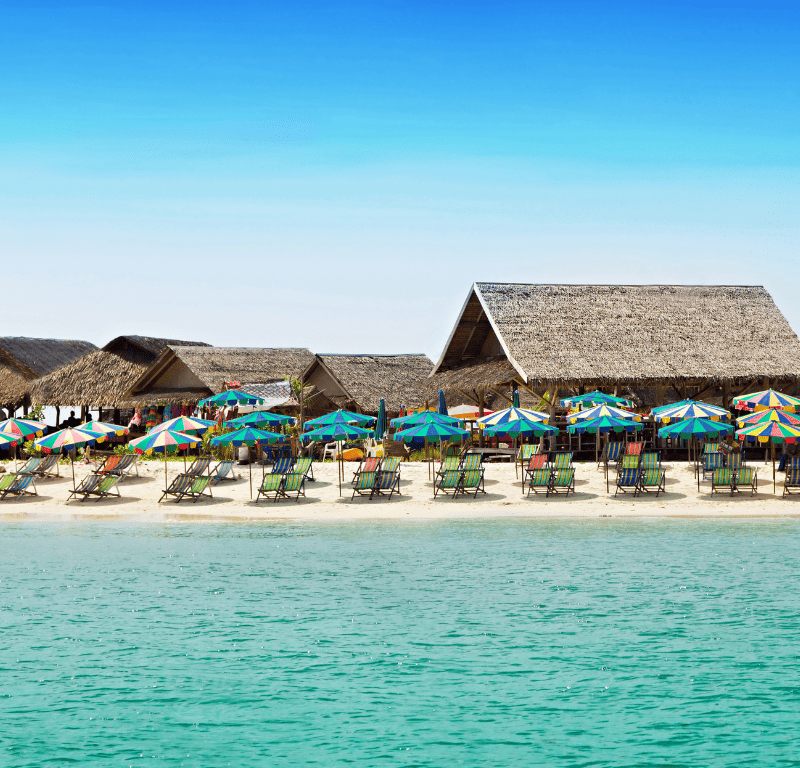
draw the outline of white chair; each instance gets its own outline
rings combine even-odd
[[[368,438],[363,441],[364,454],[366,458],[372,458],[377,457],[378,448],[383,448],[382,442],[378,442],[373,438]]]
[[[325,445],[322,458],[323,462],[329,458],[333,460],[337,460],[339,453],[339,448],[338,443],[334,442],[330,442]]]

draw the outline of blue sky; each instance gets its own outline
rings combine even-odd
[[[25,290],[5,290],[3,335],[76,337],[102,344],[117,334],[134,333],[207,341],[218,345],[303,346],[322,352],[426,352],[436,359],[473,281],[765,284],[796,330],[800,330],[798,250],[798,6],[790,3],[514,3],[166,3],[2,5],[0,96],[0,236],[6,280]]]

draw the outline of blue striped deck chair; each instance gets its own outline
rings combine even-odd
[[[782,496],[789,495],[793,493],[800,493],[800,469],[787,468]]]
[[[705,480],[707,475],[713,474],[714,469],[723,468],[724,462],[724,457],[722,453],[718,452],[711,452],[702,455],[702,479]]]
[[[607,464],[616,464],[623,452],[624,442],[620,441],[611,441],[606,443],[598,465],[601,463]]]
[[[212,459],[209,457],[196,457],[184,474],[194,476],[202,475],[209,472]]]
[[[284,475],[281,473],[274,472],[265,474],[257,494],[256,503],[258,503],[262,495],[267,499],[273,497],[276,499],[280,494],[280,490]]]
[[[466,471],[481,469],[482,459],[482,454],[478,453],[473,453],[464,455],[459,468]]]
[[[551,470],[548,468],[536,468],[538,469],[527,470],[525,477],[528,482],[528,487],[527,496],[532,492],[536,494],[543,491],[546,494],[550,484]]]
[[[557,494],[563,494],[568,495],[570,492],[575,493],[575,470],[571,466],[570,468],[554,469],[551,474],[550,483],[546,495]]]
[[[68,494],[67,501],[70,501],[73,496],[84,496],[80,501],[85,501],[88,496],[88,494],[98,486],[103,478],[103,475],[91,474],[82,479],[80,483]]]
[[[313,461],[312,457],[297,457],[292,468],[292,472],[303,474],[307,480],[314,481],[313,470]]]
[[[455,497],[461,478],[461,470],[449,470],[442,474],[434,477],[434,499],[440,491],[446,495],[452,494]]]
[[[654,489],[657,498],[661,491],[665,492],[665,470],[659,467],[649,467],[651,468],[641,469],[640,472],[638,487],[638,492],[645,493],[652,493]],[[636,490],[633,495],[638,495]]]
[[[639,471],[638,466],[635,468],[623,468],[618,472],[616,480],[615,498],[619,492],[626,493],[630,491],[636,495],[639,484]],[[634,457],[625,457],[629,459]]]
[[[744,458],[742,454],[737,452],[731,452],[726,455],[726,466],[731,469],[737,471],[744,466]]]
[[[393,473],[397,473],[399,478],[401,461],[401,457],[384,457],[380,466],[382,471]]]
[[[468,495],[472,493],[474,499],[479,492],[485,494],[484,479],[484,469],[473,469],[471,470],[465,470],[461,472],[461,478],[456,490],[455,495]]]
[[[720,452],[720,446],[719,442],[705,442],[703,446],[703,454],[712,453],[716,453]]]
[[[233,470],[235,464],[235,460],[221,460],[215,467],[211,474],[211,483],[216,484],[224,480],[237,480]]]
[[[564,470],[572,468],[573,452],[553,452],[551,460],[551,467],[555,470]]]
[[[37,496],[36,488],[34,482],[34,477],[31,473],[27,475],[12,475],[13,479],[9,485],[0,492],[0,499],[5,499],[7,495],[11,494],[17,498],[27,494]],[[33,490],[29,490],[30,486],[33,486]]]
[[[400,496],[399,485],[400,480],[399,471],[393,472],[382,470],[378,470],[370,499],[376,496],[381,497],[386,495],[390,499],[395,492]]]
[[[21,475],[36,474],[43,460],[43,457],[33,457],[28,459],[26,463],[15,474]]]
[[[735,489],[734,480],[734,474],[732,469],[720,467],[716,467],[711,472],[711,491],[712,495],[717,492],[724,490],[728,492],[732,495]]]
[[[757,493],[757,469],[750,467],[741,467],[738,469],[734,470],[734,489],[738,492],[740,492],[740,487],[749,487],[752,494]]]
[[[374,487],[377,475],[377,471],[374,470],[370,471],[362,471],[353,479],[353,493],[351,497],[351,501],[354,499],[355,495],[372,497]]]
[[[290,499],[294,493],[295,499],[299,504],[299,499],[301,495],[305,497],[304,485],[306,477],[304,473],[296,472],[292,471],[284,475],[282,483],[280,487],[280,498]]]
[[[648,452],[643,454],[642,452],[639,467],[644,470],[653,469],[657,469],[661,467],[661,452]]]
[[[289,456],[287,457],[276,458],[272,468],[272,473],[282,475],[288,473],[291,469],[294,462],[294,457]]]

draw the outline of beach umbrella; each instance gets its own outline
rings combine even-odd
[[[660,438],[678,438],[685,441],[693,441],[700,438],[709,439],[715,439],[721,435],[732,432],[734,427],[729,424],[703,417],[690,417],[660,428],[657,433]],[[695,466],[698,483],[698,492],[700,487],[700,476],[697,466]]]
[[[559,433],[559,429],[544,422],[539,420],[535,421],[522,417],[495,425],[486,427],[484,433],[490,437],[510,437],[531,436],[535,437],[552,436]]]
[[[375,431],[376,439],[383,439],[387,429],[386,408],[385,399],[381,398],[379,402],[378,416],[376,420]]]
[[[428,424],[443,424],[453,426],[460,424],[462,421],[455,417],[442,415],[436,412],[428,411],[423,411],[394,419],[390,422],[393,427],[400,428],[406,428],[417,425]]]
[[[596,391],[568,398],[563,398],[561,402],[563,406],[573,406],[577,405],[586,406],[596,406],[604,404],[619,406],[628,406],[632,407],[633,403],[629,399],[623,398],[597,391]]]
[[[438,397],[437,412],[441,415],[448,416],[448,411],[446,402],[443,390],[441,388],[438,392]]]
[[[775,421],[786,425],[795,426],[800,425],[800,417],[786,412],[780,409],[767,409],[769,410],[756,411],[735,419],[740,428],[758,423],[763,423],[769,421]]]
[[[452,441],[456,442],[471,438],[471,432],[446,423],[431,421],[410,426],[402,431],[395,432],[394,440],[401,440],[408,443],[418,439],[424,439],[426,450],[426,462],[427,460],[427,446],[430,442],[439,443]],[[430,462],[429,464],[429,479],[430,477]]]
[[[573,424],[579,421],[586,421],[605,417],[611,419],[641,421],[641,416],[633,412],[608,405],[604,404],[568,415],[568,421]]]
[[[679,421],[694,418],[700,418],[709,419],[713,421],[726,420],[730,419],[730,412],[726,409],[719,406],[689,400],[681,403],[652,410],[651,414],[655,420],[667,424],[671,421]]]
[[[304,433],[300,438],[306,441],[317,440],[341,443],[348,440],[354,440],[374,437],[375,433],[374,430],[368,430],[346,422],[335,422],[333,423],[325,424],[309,432]],[[340,445],[339,453],[340,457],[339,466],[339,486],[340,496],[342,495],[341,488],[343,473],[343,457]]]
[[[201,419],[187,416],[179,416],[157,425],[151,428],[148,433],[149,434],[166,430],[188,434],[202,435],[217,424],[214,420]]]
[[[779,408],[785,411],[792,412],[800,411],[800,398],[793,397],[770,389],[736,397],[733,400],[734,407],[740,410],[753,411],[758,411],[773,408]]]
[[[272,413],[268,411],[255,411],[225,422],[226,426],[233,427],[237,429],[244,426],[252,426],[260,429],[266,426],[280,426],[284,424],[290,424],[294,423],[294,418],[285,415]]]
[[[547,423],[549,419],[549,414],[539,411],[513,406],[476,419],[480,429],[491,426],[498,426],[507,423],[522,420],[541,422]]]
[[[282,434],[267,431],[248,426],[244,426],[234,431],[212,438],[210,442],[213,446],[229,445],[238,447],[245,445],[249,447],[256,446],[257,450],[261,443],[272,444],[282,442],[286,440],[286,436]],[[252,500],[252,464],[248,461],[250,484],[250,495]],[[262,466],[262,480],[263,478],[263,464]]]
[[[368,424],[374,421],[375,418],[341,409],[305,422],[304,429],[308,430],[313,429],[315,430],[326,426],[340,424]]]
[[[167,487],[167,453],[171,451],[184,450],[191,446],[194,447],[202,442],[200,437],[168,429],[157,432],[150,432],[144,436],[130,442],[129,446],[138,454],[150,455],[154,453],[164,453],[165,487]]]
[[[127,427],[99,421],[90,421],[83,424],[79,425],[78,429],[99,433],[108,436],[121,436],[129,434],[129,430]]]
[[[736,431],[736,437],[749,442],[771,443],[771,451],[773,470],[773,489],[776,494],[775,461],[774,445],[782,443],[796,443],[800,435],[800,425],[796,426],[781,423],[774,420],[767,421],[750,424]]]
[[[14,470],[17,471],[16,451],[16,447],[23,438],[12,435],[6,433],[0,432],[0,449],[9,449],[14,448]]]
[[[256,405],[263,404],[264,400],[256,396],[251,395],[240,390],[227,390],[218,394],[199,401],[198,405],[201,407],[207,407],[216,406],[218,407],[244,405]]]
[[[569,433],[574,434],[590,433],[596,435],[596,456],[595,461],[599,462],[599,435],[614,432],[624,432],[628,433],[642,430],[643,426],[640,422],[634,421],[630,418],[622,418],[606,414],[592,418],[576,420],[567,427]],[[607,408],[609,406],[599,406],[591,410]],[[581,413],[590,413],[589,409]],[[608,476],[607,478],[607,489],[608,487]]]
[[[673,402],[665,405],[655,406],[651,408],[651,415],[654,415],[664,410],[670,409],[676,407],[680,405],[694,403],[695,401],[691,399],[682,399],[682,400]]]
[[[45,423],[37,421],[24,419],[11,418],[4,421],[0,422],[0,432],[20,437],[24,440],[41,437],[47,432],[48,428]]]
[[[91,446],[98,442],[102,442],[106,439],[105,435],[100,433],[78,428],[66,428],[35,440],[34,444],[46,453],[57,453],[65,451],[72,451],[79,447]],[[74,462],[70,453],[73,482],[75,488]]]

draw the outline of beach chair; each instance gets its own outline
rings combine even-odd
[[[272,497],[276,500],[280,495],[280,490],[284,475],[281,473],[273,472],[265,475],[261,485],[258,490],[256,498],[256,503],[258,503],[262,495],[268,499]]]
[[[793,493],[800,493],[800,469],[787,468],[782,496],[789,495]]]
[[[210,466],[213,459],[209,457],[196,457],[184,474],[192,476],[200,476],[210,472]]]
[[[314,481],[313,470],[313,461],[312,457],[297,457],[292,468],[292,472],[303,474],[306,479],[310,481]]]
[[[626,445],[624,455],[633,456],[637,456],[641,455],[643,450],[644,444],[643,442],[631,442]]]
[[[572,468],[573,452],[553,452],[551,459],[551,468],[557,471],[559,470],[563,470]]]
[[[78,488],[69,495],[80,493],[84,496],[80,501],[84,501],[90,496],[96,497],[95,501],[111,496],[120,497],[119,491],[116,487],[122,478],[118,475],[93,475],[98,480],[84,488]]]
[[[647,452],[641,454],[641,457],[639,466],[641,470],[658,469],[661,467],[661,452]]]
[[[380,467],[381,459],[377,457],[368,457],[362,459],[353,475],[351,482],[354,486],[357,482],[359,477],[362,473],[367,472],[375,474]]]
[[[123,456],[113,455],[105,458],[94,471],[96,474],[109,474],[115,472],[115,471]]]
[[[67,501],[71,500],[73,496],[83,496],[81,502],[85,500],[90,492],[99,485],[104,476],[96,474],[90,474],[83,478],[76,488],[73,489],[68,495]]]
[[[528,490],[526,495],[530,495],[531,491],[537,494],[543,491],[546,495],[550,485],[551,471],[549,468],[528,469],[525,476],[528,483]]]
[[[734,471],[728,468],[719,467],[713,469],[711,473],[711,491],[712,495],[723,490],[728,491],[731,495],[735,492],[734,475]]]
[[[353,492],[351,499],[352,501],[357,493],[360,496],[368,495],[371,499],[372,496],[377,474],[376,470],[360,472],[353,481]]]
[[[550,483],[546,495],[557,494],[563,494],[568,495],[570,492],[575,493],[575,470],[571,466],[570,468],[554,469],[551,474]]]
[[[461,460],[460,456],[446,456],[437,469],[437,475],[441,476],[447,472],[456,471],[460,470]]]
[[[600,457],[600,462],[597,464],[604,463],[605,465],[618,463],[619,459],[622,454],[625,443],[621,441],[607,442]]]
[[[521,444],[515,458],[515,464],[521,468],[525,467],[532,456],[539,452],[540,444]]]
[[[391,473],[396,473],[399,479],[400,472],[401,458],[399,457],[384,457],[381,464],[381,471]]]
[[[641,459],[641,455],[630,455],[624,454],[621,458],[620,467],[619,471],[632,470],[634,469],[638,471],[640,466]]]
[[[639,476],[640,472],[638,466],[635,468],[623,468],[617,473],[615,492],[615,498],[619,492],[625,493],[632,492],[637,495],[639,484]],[[629,459],[634,457],[625,457]]]
[[[462,470],[469,471],[481,469],[482,461],[482,454],[478,453],[464,454],[459,468]]]
[[[644,469],[640,469],[638,491],[642,493],[652,493],[654,489],[657,498],[661,491],[665,492],[665,470],[659,467],[651,467]],[[634,495],[637,495],[637,491],[634,491]]]
[[[299,498],[301,495],[305,497],[304,485],[306,477],[304,473],[291,471],[283,476],[283,481],[280,487],[280,498],[290,499],[294,493],[295,500],[299,503]]]
[[[17,475],[11,473],[7,473],[0,476],[0,493],[12,485]]]
[[[448,470],[442,474],[434,477],[434,499],[440,491],[446,495],[452,494],[454,498],[457,491],[461,477],[461,470]]]
[[[128,474],[131,469],[135,469],[138,477],[138,456],[135,454],[124,454],[121,456],[109,456],[95,472],[98,474],[113,474],[122,477]]]
[[[217,484],[225,480],[235,480],[237,479],[233,471],[235,460],[223,460],[218,463],[210,474],[211,484]]]
[[[288,473],[291,469],[295,460],[292,456],[278,458],[274,461],[272,469],[272,474],[280,474],[282,475]]]
[[[187,472],[179,475],[175,478],[169,488],[163,492],[159,502],[163,500],[166,496],[174,496],[176,503],[180,502],[184,497],[191,497],[194,504],[201,496],[207,495],[213,497],[209,486],[211,477],[207,475],[192,475]],[[204,493],[208,490],[208,494]]]
[[[548,458],[546,454],[535,454],[530,457],[527,466],[523,473],[523,492],[526,480],[532,475],[530,474],[546,469],[549,473]]]
[[[479,492],[485,494],[484,479],[484,469],[471,469],[462,471],[460,481],[456,489],[455,495],[467,495],[472,494],[473,498],[476,498]]]
[[[0,492],[0,499],[5,499],[7,495],[11,494],[17,498],[19,498],[26,494],[37,496],[37,494],[34,482],[34,475],[30,474],[24,475],[12,475],[13,479],[11,483]],[[32,485],[33,489],[29,490]]]
[[[707,475],[713,474],[714,469],[723,468],[724,460],[724,455],[720,452],[710,452],[702,455],[702,479],[705,480]]]
[[[33,457],[28,459],[26,463],[15,473],[18,475],[33,475],[37,473],[39,467],[43,461],[43,457]]]
[[[376,496],[382,497],[388,495],[389,500],[395,491],[400,496],[399,486],[400,476],[398,471],[393,472],[381,470],[377,472],[376,479],[373,485],[373,490],[370,499]]]
[[[741,492],[740,487],[750,488],[752,494],[757,494],[757,469],[750,467],[741,467],[734,471],[734,487],[737,492]]]
[[[719,442],[705,442],[703,446],[703,454],[716,453],[720,452],[720,446]]]
[[[742,454],[737,452],[733,452],[726,455],[726,466],[732,470],[737,471],[744,466],[744,458]]]
[[[41,458],[43,459],[35,472],[31,473],[41,478],[50,475],[55,477],[60,476],[59,468],[60,456],[59,454],[50,454]]]

